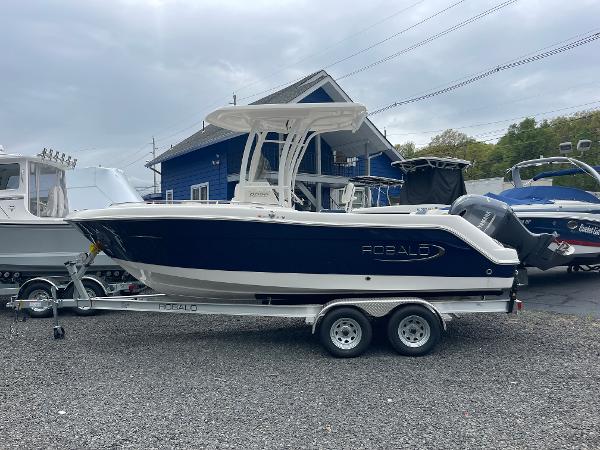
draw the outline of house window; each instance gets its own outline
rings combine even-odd
[[[208,200],[208,183],[203,183],[199,184],[194,184],[194,185],[190,187],[190,199],[193,200]]]
[[[203,183],[191,186],[190,197],[191,200],[197,200],[204,201],[209,200],[209,182]]]
[[[354,195],[356,199],[352,203],[352,208],[360,208],[366,206],[366,195],[364,187],[356,187]],[[341,201],[344,190],[344,188],[337,189],[331,189],[331,209],[339,209],[343,208]]]
[[[173,191],[171,188],[170,190],[166,190],[165,195],[165,199],[167,203],[172,203],[173,201]]]

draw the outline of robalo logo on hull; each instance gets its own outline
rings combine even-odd
[[[362,245],[361,252],[363,256],[371,256],[375,261],[390,262],[410,262],[432,260],[440,257],[445,254],[445,249],[437,244],[425,243],[417,243],[405,244],[393,243],[395,244],[378,245]]]

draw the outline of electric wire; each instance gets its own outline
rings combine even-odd
[[[456,127],[450,127],[454,130],[459,130],[497,124],[511,121],[549,114],[590,105],[600,103],[600,100],[585,103],[562,108],[547,111],[531,113],[526,115],[494,121],[478,123]],[[419,134],[439,133],[444,131],[449,128],[443,128],[445,129],[417,131],[404,133],[387,133],[387,136],[403,136]]]
[[[420,0],[392,14],[387,16],[380,20],[344,38],[325,48],[324,50],[315,52],[305,56],[275,71],[268,75],[238,88],[233,91],[238,92],[247,88],[253,86],[282,72],[287,69],[316,56],[324,55],[342,43],[347,41],[374,28],[406,11],[424,3],[425,0]],[[468,0],[460,0],[460,1],[443,10],[444,11]],[[442,14],[439,12],[430,18],[432,18],[436,15]],[[418,25],[414,25],[409,28],[413,28]],[[425,19],[423,23],[430,19]]]
[[[592,42],[600,38],[600,32],[595,33],[585,37],[566,45],[519,60],[510,63],[499,65],[492,69],[486,71],[460,82],[432,92],[422,95],[395,102],[370,112],[369,117],[396,107],[428,99],[460,88],[503,71],[534,62],[578,47]]]
[[[336,78],[336,81],[350,77],[396,58],[413,50],[438,39],[452,32],[462,28],[504,8],[516,2],[518,0],[507,0],[470,18],[425,39],[419,42],[378,60],[354,70]]]
[[[322,70],[329,68],[374,48],[404,33],[409,30],[421,25],[441,14],[463,3],[466,0],[462,0],[448,6],[404,29],[394,34],[355,53],[324,66]],[[519,0],[508,0],[493,7],[473,17],[462,23],[460,23],[442,32],[443,34],[431,36],[427,39],[416,44],[409,49],[416,48],[440,37],[466,25],[507,6]],[[306,76],[302,76],[293,80],[273,86],[270,88],[241,97],[239,100],[246,100],[264,94],[271,92],[302,80]],[[336,78],[336,81],[351,75],[347,74],[340,78]],[[405,49],[400,52],[408,52],[409,50]]]
[[[325,54],[341,44],[369,30],[374,28],[406,11],[415,7],[425,2],[427,0],[420,0],[399,10],[344,38],[327,47],[323,50],[309,54],[294,62],[282,67],[276,71],[264,77],[262,77],[248,84],[236,88],[232,91],[238,92],[255,85],[285,70],[309,59],[313,57]],[[227,96],[223,96],[211,102],[198,113],[187,117],[192,117],[200,114],[208,110],[215,105],[219,104],[223,101],[227,101],[231,97]],[[166,137],[160,137],[155,140],[161,141],[177,135],[196,126],[199,122],[194,123]],[[298,81],[306,77],[304,76],[295,80],[270,89],[264,92],[268,92],[282,86],[286,86]],[[174,128],[176,125],[164,128],[161,132],[157,133],[159,135],[164,131]],[[243,100],[251,97],[243,97],[238,100]],[[466,1],[462,0],[459,3]]]

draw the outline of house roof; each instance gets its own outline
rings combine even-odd
[[[343,101],[351,101],[347,95],[331,77],[326,71],[322,70],[311,74],[292,84],[250,104],[254,105],[265,104],[280,104],[297,102],[314,90],[328,81],[339,94]],[[213,144],[215,144],[243,134],[225,129],[209,124],[199,131],[188,137],[146,164],[146,168],[155,165]],[[391,152],[399,159],[403,159],[391,144],[368,119],[365,120],[367,124],[378,136],[386,150]]]

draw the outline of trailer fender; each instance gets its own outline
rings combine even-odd
[[[333,309],[341,306],[354,307],[366,314],[372,317],[378,318],[386,316],[399,307],[412,304],[423,306],[427,308],[438,317],[444,330],[446,330],[446,321],[443,315],[437,310],[433,304],[425,300],[418,298],[349,298],[334,300],[326,303],[315,318],[312,327],[312,333],[315,333],[319,323],[326,314]]]
[[[101,288],[104,293],[103,297],[104,296],[108,296],[109,292],[108,285],[104,281],[104,280],[94,275],[85,275],[81,278],[82,282],[87,281],[93,283],[97,285]],[[70,281],[64,290],[68,292],[70,288],[73,288],[73,293],[75,290],[74,282]]]
[[[29,279],[19,286],[19,290],[16,298],[21,298],[23,292],[28,286],[34,282],[42,282],[47,284],[56,289],[57,293],[61,290],[62,287],[58,280],[51,277],[44,277],[42,276]]]

